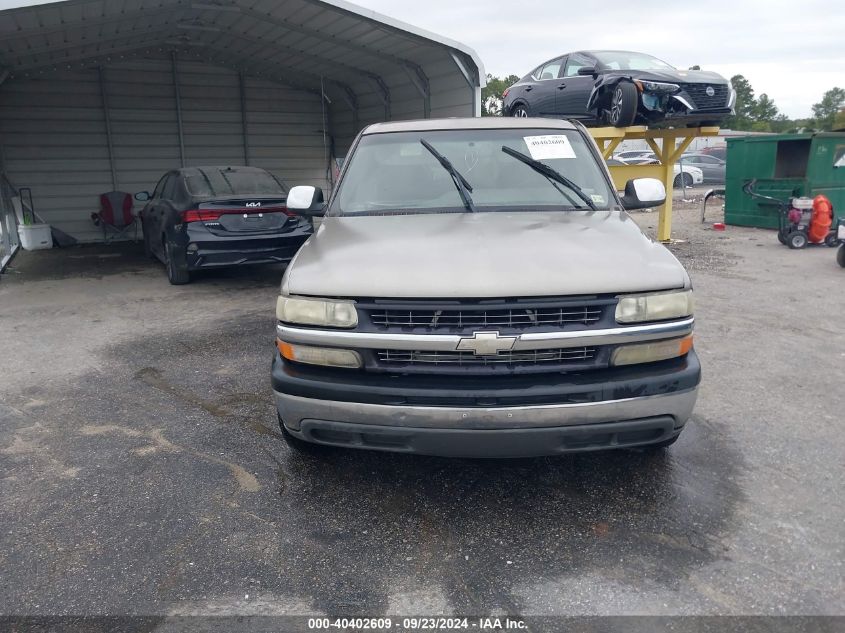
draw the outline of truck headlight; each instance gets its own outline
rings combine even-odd
[[[277,299],[276,313],[278,320],[286,323],[310,325],[345,328],[352,328],[358,325],[357,311],[353,302],[328,299],[320,299],[282,295]]]
[[[659,341],[650,343],[626,345],[616,349],[611,358],[611,366],[629,365],[656,362],[682,356],[688,353],[693,348],[693,337],[690,335],[682,338]]]
[[[282,357],[288,360],[308,364],[334,367],[351,368],[360,368],[362,364],[361,356],[356,351],[352,350],[311,346],[286,343],[277,339],[277,346]]]
[[[620,297],[615,314],[616,321],[620,323],[631,323],[664,320],[689,316],[693,314],[693,296],[691,290],[678,291],[637,295],[629,295]]]

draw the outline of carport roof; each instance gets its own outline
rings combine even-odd
[[[22,2],[0,13],[0,83],[8,77],[41,75],[53,71],[93,67],[124,58],[169,54],[174,51],[183,57],[229,66],[243,72],[311,91],[321,91],[354,103],[358,91],[375,92],[386,104],[390,97],[390,77],[399,75],[426,97],[429,90],[428,66],[448,60],[472,88],[484,86],[484,69],[475,51],[457,42],[341,0],[105,0],[68,0],[60,2]]]

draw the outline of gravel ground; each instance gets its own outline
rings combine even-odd
[[[721,217],[716,203],[703,226],[695,204],[679,204],[671,248],[690,271],[697,293],[697,348],[705,371],[697,410],[677,445],[659,455],[628,451],[515,461],[452,460],[344,451],[313,458],[292,453],[278,437],[269,385],[274,301],[281,270],[272,268],[206,274],[188,287],[170,287],[159,265],[145,261],[136,248],[103,247],[20,254],[0,283],[0,328],[3,378],[0,393],[0,614],[364,614],[431,613],[571,615],[654,614],[845,614],[843,577],[842,416],[841,377],[845,348],[841,323],[844,272],[826,247],[793,252],[777,244],[774,232],[733,227],[717,233],[709,223]],[[634,218],[648,233],[656,230],[657,213],[637,213]]]

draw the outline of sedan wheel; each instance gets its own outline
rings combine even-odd
[[[514,107],[511,112],[511,116],[519,118],[526,118],[529,116],[528,111],[526,107],[522,105],[517,105],[519,106]]]
[[[688,187],[688,188],[693,186],[693,179],[691,175],[686,173],[682,173],[684,174],[679,174],[674,178],[673,185],[676,188],[680,188],[683,186]]]
[[[165,262],[168,279],[172,285],[183,285],[190,282],[190,273],[187,268],[179,265],[174,260],[173,248],[165,242],[163,245],[165,254]]]
[[[616,127],[626,127],[632,125],[636,116],[638,100],[638,95],[637,90],[633,83],[626,81],[622,81],[616,86],[611,95],[610,106],[608,113],[608,120],[610,124]]]

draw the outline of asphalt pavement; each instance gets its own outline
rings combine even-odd
[[[705,372],[697,408],[678,444],[661,453],[621,451],[525,460],[457,460],[339,450],[317,455],[296,455],[280,439],[268,382],[280,267],[203,274],[191,286],[169,287],[161,265],[144,260],[138,248],[114,246],[19,254],[0,284],[0,614],[214,615],[502,613],[528,615],[686,614],[845,615],[843,583],[843,373],[845,345],[842,323],[845,271],[836,266],[833,249],[788,250],[768,231],[730,227],[723,233],[697,223],[698,210],[691,207],[676,217],[674,251],[689,269],[696,289],[696,345]],[[656,214],[639,213],[635,219],[650,232],[656,227]]]

